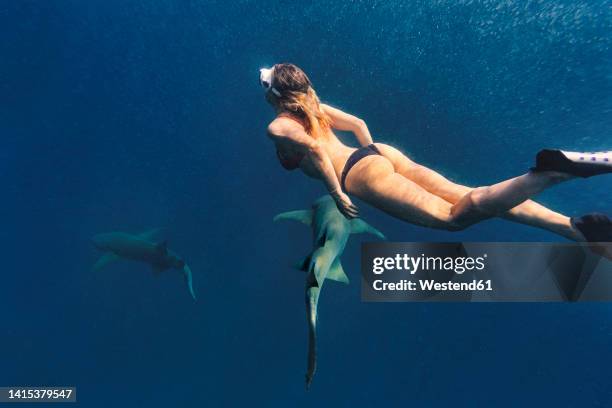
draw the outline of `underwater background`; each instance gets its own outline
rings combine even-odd
[[[352,285],[326,284],[319,306],[319,366],[310,391],[304,389],[307,341],[303,295],[304,275],[290,266],[310,250],[310,230],[299,224],[271,223],[278,212],[307,207],[325,191],[320,183],[281,169],[264,129],[274,115],[258,84],[258,68],[278,62],[295,62],[309,74],[322,100],[366,119],[375,141],[396,145],[414,159],[470,186],[489,184],[525,172],[541,147],[598,150],[612,147],[612,3],[608,1],[233,1],[19,0],[0,4],[0,178],[2,185],[0,244],[0,385],[75,385],[81,407],[322,406],[612,406],[612,306],[608,304],[471,304],[361,303],[358,244],[371,236],[352,236],[342,259]],[[90,242],[94,234],[111,231],[139,232],[160,227],[170,248],[183,256],[193,271],[197,302],[192,301],[177,270],[154,277],[147,265],[122,261],[96,273],[90,269],[99,255]],[[556,241],[564,239],[540,230],[493,219],[458,233],[429,230],[402,223],[358,201],[363,217],[394,241]],[[570,182],[545,192],[537,200],[570,216],[595,211],[611,213],[610,176]]]

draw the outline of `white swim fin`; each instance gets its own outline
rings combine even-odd
[[[612,152],[608,151],[594,152],[574,152],[558,150],[544,149],[539,152],[536,157],[536,166],[531,170],[536,171],[557,171],[585,178],[608,173],[612,173]]]

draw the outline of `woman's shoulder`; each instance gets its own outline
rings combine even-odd
[[[278,122],[277,118],[276,117],[273,121],[268,124],[267,128],[267,132],[268,136],[275,137],[279,137],[283,136],[284,130],[283,124]]]
[[[287,113],[281,113],[268,124],[267,130],[270,135],[275,136],[283,136],[295,129],[297,125],[298,126],[303,127],[303,125],[299,118]]]

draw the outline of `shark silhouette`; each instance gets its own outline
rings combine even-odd
[[[382,239],[386,239],[382,233],[359,218],[349,220],[341,214],[331,196],[325,195],[314,202],[311,210],[299,210],[282,213],[274,217],[274,221],[283,220],[294,220],[311,227],[313,234],[313,251],[295,266],[299,269],[307,272],[305,292],[306,311],[308,327],[309,339],[306,380],[306,388],[310,387],[316,368],[316,333],[318,300],[323,284],[326,279],[348,284],[349,280],[342,267],[340,259],[350,235],[357,233],[371,233]]]
[[[152,230],[138,235],[134,235],[123,232],[112,232],[95,235],[92,239],[94,246],[105,253],[98,260],[92,269],[99,270],[111,263],[121,259],[133,260],[143,262],[150,264],[154,273],[157,274],[169,269],[177,269],[182,270],[189,291],[194,301],[196,297],[193,289],[192,274],[191,270],[184,260],[173,251],[167,248],[167,242],[165,241],[158,243],[152,241],[158,230]]]

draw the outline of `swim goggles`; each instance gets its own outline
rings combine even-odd
[[[266,90],[266,92],[270,91],[279,98],[281,96],[280,92],[274,87],[272,85],[274,69],[272,68],[260,68],[260,83],[262,87]]]

